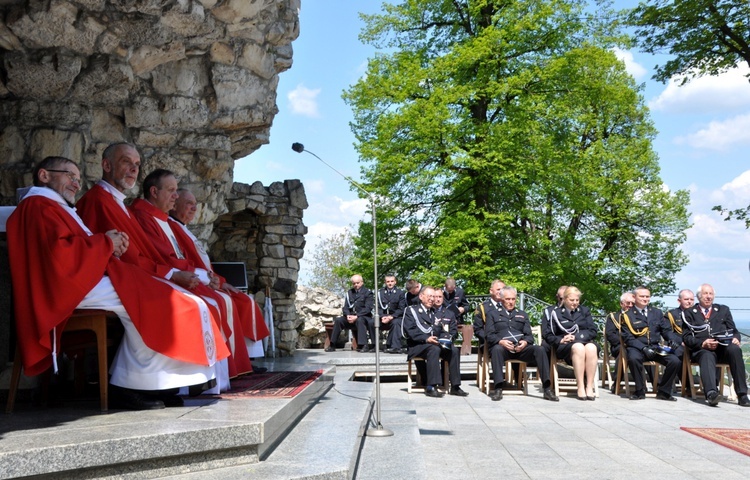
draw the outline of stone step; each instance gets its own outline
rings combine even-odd
[[[0,425],[0,479],[36,475],[43,475],[53,478],[96,478],[114,476],[121,478],[154,478],[223,468],[229,465],[245,465],[258,463],[259,459],[269,455],[290,429],[294,427],[331,387],[335,373],[335,367],[316,365],[324,371],[319,378],[294,398],[275,398],[187,399],[185,407],[143,412],[113,411],[103,414],[97,410],[98,402],[67,406],[63,409],[41,409],[19,404],[15,413],[5,416]],[[311,370],[312,365],[297,367],[298,370]]]
[[[296,425],[273,452],[260,463],[228,467],[212,470],[209,477],[213,480],[233,480],[239,478],[322,479],[350,479],[354,476],[365,431],[371,414],[373,383],[351,381],[353,370],[340,369],[336,375],[334,385]],[[196,473],[176,475],[168,478],[186,480],[205,478],[205,471]]]

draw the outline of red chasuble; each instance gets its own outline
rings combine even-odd
[[[88,235],[71,215],[53,200],[40,196],[32,196],[23,200],[8,220],[7,230],[17,334],[27,375],[36,375],[51,367],[52,333],[57,326],[58,341],[67,318],[90,290],[96,286],[106,272],[147,347],[177,360],[208,366],[207,350],[215,348],[217,361],[226,358],[229,353],[223,342],[212,342],[203,338],[200,312],[195,302],[138,268],[112,257],[112,241],[104,234]],[[221,338],[221,333],[214,327],[214,338]]]
[[[182,259],[178,257],[173,244],[156,220],[168,221],[168,215],[147,201],[137,198],[132,204],[130,210],[155,248],[161,255],[162,261],[177,269],[185,271],[193,271],[197,268],[202,268],[202,262],[194,263],[187,257]],[[241,306],[235,303],[235,311],[231,320],[228,315],[224,298],[211,288],[205,285],[199,285],[194,291],[199,295],[213,298],[220,307],[222,323],[221,327],[227,341],[227,346],[232,353],[228,363],[230,377],[253,371],[244,339]],[[178,235],[182,232],[177,224],[172,229],[181,251],[186,254],[184,242],[180,243]],[[228,341],[233,331],[236,340],[233,345]]]
[[[229,293],[235,304],[239,314],[244,336],[254,341],[259,341],[270,335],[270,333],[265,323],[262,312],[255,301],[247,295],[243,293]],[[172,229],[175,234],[178,243],[186,258],[194,264],[208,270],[212,270],[210,265],[205,265],[203,258],[199,253],[192,238],[183,230],[182,226],[174,220],[170,218],[170,222],[173,222]],[[221,277],[222,286],[226,280]]]

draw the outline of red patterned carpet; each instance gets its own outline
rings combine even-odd
[[[688,432],[729,448],[746,455],[750,456],[750,430],[746,429],[703,428],[695,428],[681,427],[681,429]]]
[[[311,371],[273,372],[258,374],[252,374],[232,379],[231,383],[232,389],[219,395],[209,397],[226,399],[252,397],[257,398],[289,398],[293,397],[302,391],[322,374],[323,370]]]

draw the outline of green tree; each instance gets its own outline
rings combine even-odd
[[[472,1],[424,0],[384,6],[383,14],[367,16],[362,39],[392,50],[370,59],[366,75],[344,95],[354,109],[353,127],[368,189],[385,199],[378,207],[379,259],[382,271],[394,271],[402,278],[415,275],[426,283],[440,283],[448,274],[462,281],[469,292],[485,292],[493,278],[500,278],[542,298],[551,298],[560,283],[579,285],[590,304],[611,309],[622,290],[646,281],[656,295],[674,289],[673,277],[686,261],[678,246],[685,240],[687,193],[664,191],[651,141],[655,133],[637,86],[613,54],[596,21],[585,20],[580,3],[568,1]],[[360,224],[355,263],[364,274],[370,262],[371,233]]]
[[[325,289],[343,296],[349,287],[349,281],[352,274],[351,266],[354,250],[354,244],[351,231],[348,229],[343,232],[325,237],[318,237],[319,243],[313,254],[310,262],[311,272],[309,286]]]
[[[750,65],[750,3],[746,0],[652,0],[641,3],[627,14],[627,23],[636,27],[634,38],[639,47],[648,53],[668,53],[674,57],[657,67],[654,79],[665,82],[675,75],[684,76],[683,83],[694,77],[706,74],[715,75],[737,66],[743,61]]]

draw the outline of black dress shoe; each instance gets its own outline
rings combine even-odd
[[[578,396],[577,394],[576,398],[581,401],[585,401],[587,400],[586,396]]]
[[[676,402],[677,400],[672,395],[661,392],[658,392],[656,396],[657,399],[662,400]]]
[[[165,407],[184,407],[184,402],[183,398],[177,395],[163,395],[158,398],[164,403]]]
[[[142,393],[130,389],[114,386],[110,386],[110,405],[115,409],[138,410],[147,410],[164,409],[165,405],[162,400],[150,397]]]
[[[408,352],[408,348],[404,347],[400,349],[400,353],[403,354],[407,354]]]
[[[369,345],[365,345],[360,351],[362,353],[368,353],[375,350],[374,349],[374,348]]]
[[[387,353],[392,354],[399,354],[401,353],[401,349],[399,348],[388,348],[384,351]]]
[[[450,391],[449,392],[450,395],[464,397],[468,396],[468,393],[464,391],[459,387],[458,386],[456,387],[452,387]]]
[[[503,393],[501,388],[496,388],[490,393],[490,397],[492,401],[498,401],[502,400],[503,396]]]
[[[738,398],[738,405],[741,406],[746,407],[750,407],[750,400],[747,395],[743,395]]]
[[[586,399],[588,401],[595,401],[596,399],[596,397],[594,396],[588,396],[587,394]]]
[[[630,396],[630,400],[642,400],[646,399],[645,394],[641,394],[635,393]]]
[[[543,398],[546,400],[557,402],[559,401],[559,399],[550,388],[545,388],[544,391]]]
[[[256,374],[260,374],[265,373],[269,370],[267,369],[269,368],[257,366],[259,367],[252,367],[253,369],[252,373]]]
[[[330,346],[324,350],[326,351],[324,352],[335,352],[336,349],[334,347]]]
[[[425,395],[429,397],[437,398],[441,398],[442,396],[436,387],[428,387],[426,388],[425,389]]]
[[[714,391],[709,391],[706,397],[707,403],[711,406],[717,406],[720,401],[721,401],[722,397],[718,392]]]

